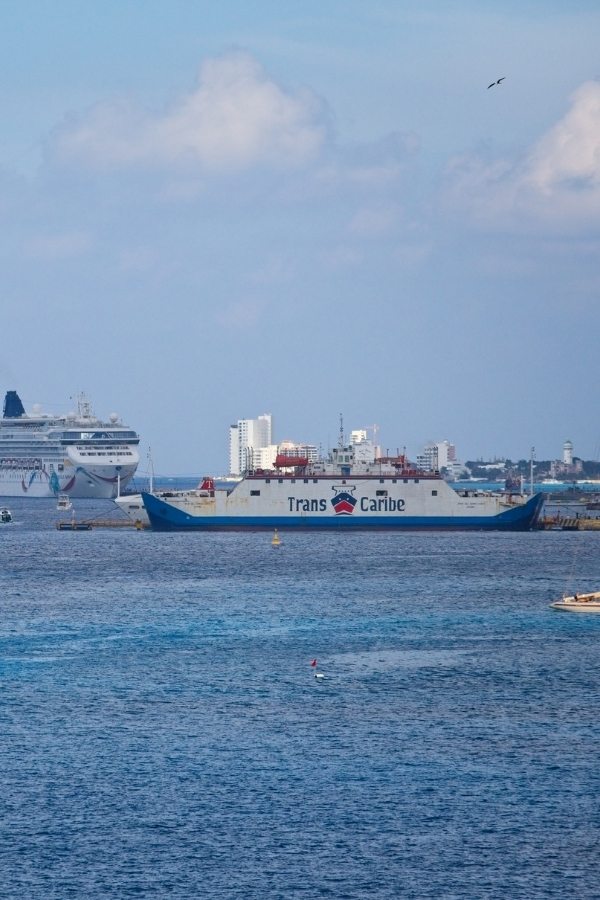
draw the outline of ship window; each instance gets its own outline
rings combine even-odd
[[[271,480],[270,478],[266,478],[265,481],[266,484],[269,484]]]
[[[406,479],[403,479],[404,484],[408,484],[408,482],[409,480],[405,478]]]
[[[61,463],[59,463],[58,466],[58,471],[62,472],[64,469],[64,465]]]
[[[313,478],[313,483],[316,484],[318,483],[318,479],[317,478]]]
[[[438,491],[436,490],[432,490],[431,494],[433,495],[431,496],[436,496],[438,495]]]
[[[388,496],[388,491],[386,490],[376,490],[376,496],[381,496],[385,497]]]
[[[303,483],[307,484],[309,483],[309,479],[305,478],[304,480],[303,478]]]
[[[250,493],[251,496],[260,496],[260,490],[251,490]]]
[[[383,484],[384,483],[384,479],[382,478],[379,479],[381,484]]]
[[[278,483],[283,484],[283,480],[281,477],[279,480],[278,478]]]
[[[291,481],[292,484],[295,484],[296,483],[296,479],[294,478],[292,478]]]
[[[419,483],[419,479],[415,479],[414,482],[415,484]]]

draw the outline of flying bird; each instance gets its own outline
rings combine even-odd
[[[503,76],[500,78],[488,85],[488,86],[487,90],[496,85],[500,85],[505,79],[506,76]]]

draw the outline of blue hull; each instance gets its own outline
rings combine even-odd
[[[362,530],[478,530],[503,531],[527,531],[536,527],[544,499],[542,494],[536,494],[523,505],[516,506],[498,515],[466,517],[457,516],[441,517],[425,517],[396,515],[344,516],[327,517],[317,516],[220,516],[191,516],[151,494],[143,493],[142,497],[152,528],[159,531],[260,530],[341,530],[351,531]]]

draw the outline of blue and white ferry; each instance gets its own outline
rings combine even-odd
[[[234,487],[218,489],[212,478],[206,478],[199,489],[158,495],[147,492],[141,495],[153,530],[325,529],[429,529],[528,530],[535,527],[543,505],[543,493],[529,497],[501,492],[488,492],[475,489],[455,490],[435,471],[424,471],[414,468],[404,456],[378,458],[375,446],[367,439],[348,446],[341,446],[331,451],[327,459],[311,462],[306,458],[280,455],[273,470],[250,469]]]

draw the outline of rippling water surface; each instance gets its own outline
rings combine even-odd
[[[0,527],[0,846],[2,897],[496,898],[599,897],[599,616],[556,613],[547,604],[566,590],[600,588],[600,534],[559,532],[516,534],[291,534],[274,550],[268,534],[157,534],[126,529],[72,533],[55,531],[56,510],[51,502],[14,500],[14,524]],[[81,501],[77,515],[109,509]],[[316,657],[325,679],[317,683],[309,660]]]

